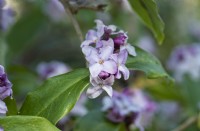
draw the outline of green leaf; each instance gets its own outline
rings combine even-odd
[[[34,91],[29,93],[20,111],[20,115],[28,115],[41,116],[46,118],[54,124],[56,123],[71,110],[79,98],[81,94],[86,88],[89,83],[89,73],[88,69],[79,69],[68,73],[48,79],[42,86],[38,88]]]
[[[8,116],[13,115],[17,115],[18,111],[17,109],[17,105],[15,99],[13,98],[8,97],[3,101],[5,101],[8,111],[6,114]]]
[[[145,72],[148,78],[152,79],[166,77],[171,81],[172,81],[172,79],[166,72],[162,66],[160,62],[156,57],[149,53],[139,48],[140,47],[135,47],[137,55],[136,57],[129,56],[127,61],[126,66],[130,69],[135,70],[139,70]]]
[[[36,39],[36,37],[40,35],[41,32],[46,26],[47,19],[43,13],[41,8],[40,7],[32,6],[34,7],[29,7],[31,8],[29,12],[27,10],[27,13],[19,18],[19,19],[12,27],[9,31],[7,35],[6,34],[6,39],[10,50],[12,50],[13,51],[8,53],[17,52],[18,52],[25,48],[25,47],[29,46],[32,40]]]
[[[154,34],[154,35],[160,44],[161,44],[164,39],[164,24],[158,13],[157,5],[156,4],[154,0],[129,0],[130,3],[133,9],[141,19],[146,26],[151,29]]]
[[[60,130],[53,125],[47,120],[45,118],[33,116],[9,116],[7,117],[0,117],[0,123],[1,127],[3,127],[5,131],[29,131],[27,130],[32,131],[58,131]]]
[[[0,65],[4,65],[5,64],[5,60],[6,50],[6,48],[7,50],[6,45],[3,39],[1,37],[0,40]]]
[[[89,113],[76,122],[74,131],[126,131],[125,127],[123,123],[119,124],[115,124],[109,121],[105,118],[105,114],[101,111],[93,111]]]

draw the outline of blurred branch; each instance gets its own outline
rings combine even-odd
[[[83,39],[83,36],[79,25],[73,13],[73,10],[70,5],[68,0],[60,0],[60,1],[63,5],[67,14],[68,14],[75,29],[77,34],[78,34],[79,38],[82,43]]]
[[[192,116],[194,117],[191,117],[188,119],[182,124],[176,128],[171,131],[183,131],[184,130],[194,123],[197,122],[198,118],[197,116]]]
[[[106,6],[108,5],[105,4],[99,4],[101,5],[93,6],[89,6],[79,5],[81,6],[74,7],[73,12],[73,13],[77,13],[79,10],[83,9],[97,11],[104,11]]]

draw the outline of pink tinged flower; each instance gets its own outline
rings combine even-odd
[[[116,78],[119,79],[121,78],[121,72],[123,75],[125,80],[127,80],[129,77],[130,72],[129,71],[127,67],[125,65],[128,55],[127,51],[125,50],[121,51],[119,54],[115,54],[111,56],[113,60],[117,63],[118,69],[116,74]]]
[[[104,71],[111,74],[115,74],[117,70],[117,66],[115,62],[111,59],[108,58],[112,55],[113,51],[114,48],[109,46],[106,47],[101,49],[99,55],[98,53],[94,53],[89,56],[86,58],[88,61],[90,65],[89,67],[90,73],[92,77],[97,77],[101,71]]]
[[[41,78],[44,79],[45,79],[59,75],[69,72],[72,69],[64,63],[62,62],[54,61],[52,61],[48,63],[44,62],[40,63],[37,67],[37,71]]]
[[[12,88],[11,90],[12,84],[11,83],[8,79],[6,73],[4,71],[4,67],[0,65],[0,99],[2,100],[6,98],[7,97],[12,95]]]
[[[120,51],[124,50],[128,50],[127,51],[130,55],[135,56],[137,55],[134,47],[129,44],[126,44],[120,47]]]
[[[111,75],[106,79],[105,80],[98,78],[100,77],[92,78],[94,77],[89,78],[91,79],[90,81],[93,87],[89,87],[86,93],[88,94],[86,95],[90,98],[95,98],[99,96],[103,91],[103,90],[106,91],[109,96],[112,97],[113,91],[111,86],[113,85],[114,81],[114,77],[115,76]]]
[[[0,115],[5,115],[7,111],[7,108],[5,103],[1,100],[0,101]]]

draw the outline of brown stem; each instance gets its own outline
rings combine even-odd
[[[83,36],[79,25],[75,17],[72,12],[73,12],[71,6],[70,8],[69,1],[67,0],[60,0],[60,1],[63,5],[67,14],[68,14],[75,29],[77,34],[78,35],[81,42],[83,41]]]

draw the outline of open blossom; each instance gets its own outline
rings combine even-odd
[[[37,71],[40,76],[42,79],[46,79],[51,77],[63,74],[69,72],[71,70],[70,67],[65,64],[61,62],[56,61],[52,61],[48,63],[44,62],[40,63],[37,67]]]
[[[183,45],[176,47],[172,53],[168,62],[168,68],[174,71],[175,78],[180,81],[181,81],[184,75],[186,74],[190,75],[191,78],[195,79],[199,79],[200,77],[200,43],[194,43],[196,44],[187,45]]]
[[[107,118],[111,121],[117,123],[124,122],[128,127],[132,125],[134,125],[142,130],[143,130],[147,123],[150,123],[152,117],[155,110],[155,105],[153,101],[148,100],[140,90],[136,90],[126,89],[124,91],[120,93],[115,91],[112,98],[107,97],[104,97],[103,102],[103,106],[102,110],[107,113]],[[149,121],[144,121],[144,120],[148,120]]]
[[[129,71],[127,67],[125,66],[128,55],[129,54],[133,56],[136,56],[135,48],[129,44],[127,43],[128,39],[127,33],[121,30],[117,30],[117,27],[113,25],[107,25],[109,26],[104,25],[102,21],[98,20],[96,20],[96,25],[97,23],[96,29],[91,30],[90,29],[86,35],[86,38],[81,45],[82,51],[88,63],[91,76],[90,80],[92,85],[93,86],[88,89],[87,93],[90,98],[95,98],[99,96],[103,91],[104,90],[109,94],[107,95],[112,96],[112,87],[115,78],[120,79],[122,75],[121,76],[122,73],[126,81],[129,77]]]
[[[10,81],[8,80],[7,75],[4,70],[4,67],[0,65],[0,99],[2,100],[6,98],[7,97],[12,95],[12,88],[11,90],[12,85]]]

